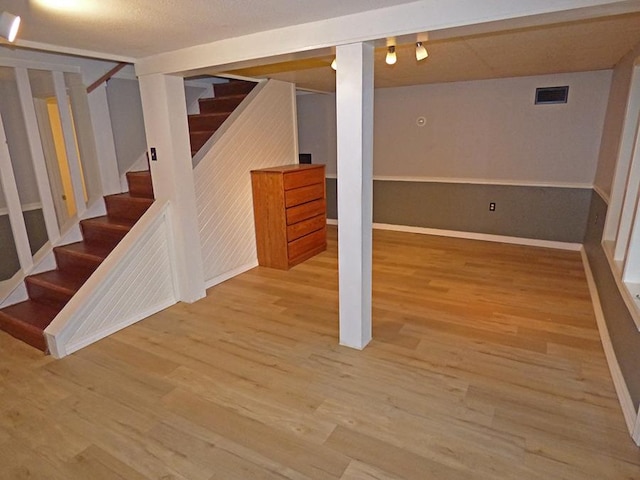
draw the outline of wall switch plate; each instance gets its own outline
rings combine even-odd
[[[157,155],[155,146],[150,148],[151,160],[153,161],[157,161]]]
[[[494,202],[490,202],[489,205],[489,211],[493,211],[492,212],[496,210],[496,203]]]

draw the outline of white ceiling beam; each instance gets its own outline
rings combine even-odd
[[[412,3],[257,33],[218,41],[151,56],[136,61],[136,71],[138,75],[181,73],[218,65],[235,65],[252,60],[331,47],[352,43],[474,25],[518,19],[519,27],[536,24],[546,16],[548,21],[560,22],[640,10],[640,0],[483,0],[449,0],[445,3],[437,0],[423,0]]]

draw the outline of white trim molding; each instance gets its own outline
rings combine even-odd
[[[606,194],[602,188],[596,185],[593,185],[593,189],[607,205],[609,205],[610,197]]]
[[[609,265],[613,277],[619,292],[624,301],[627,308],[638,330],[640,331],[640,298],[635,298],[633,293],[622,279],[622,274],[619,266],[613,257],[612,244],[611,242],[603,242],[601,246]]]
[[[604,351],[617,395],[619,400],[626,424],[630,434],[637,445],[640,446],[640,421],[615,354],[606,323],[595,282],[585,250],[581,249],[580,251],[592,302],[597,325]]]
[[[545,182],[520,180],[498,179],[439,177],[415,176],[396,176],[374,175],[373,181],[384,181],[424,183],[466,184],[475,185],[488,185],[505,186],[553,188],[590,189],[594,188],[593,184],[562,182]],[[327,179],[337,179],[336,173],[330,173],[325,175]]]
[[[422,227],[376,223],[373,223],[373,229],[385,230],[447,237],[512,244],[572,251],[580,251],[582,248],[582,244],[578,243],[554,241],[517,237],[505,236],[463,231],[445,230]],[[327,225],[338,225],[337,219],[327,219]]]

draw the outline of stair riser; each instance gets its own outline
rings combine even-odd
[[[196,152],[205,144],[214,132],[190,132],[190,137],[191,151]]]
[[[151,199],[133,199],[121,196],[106,196],[105,199],[107,214],[111,217],[128,218],[126,219],[137,220],[143,215],[153,202]]]
[[[206,115],[193,115],[189,116],[188,120],[189,124],[189,130],[192,132],[205,131],[209,131],[213,132],[219,128],[224,122],[228,117],[227,113],[223,115],[216,115],[212,116]]]
[[[30,299],[53,306],[61,310],[71,298],[71,295],[52,289],[42,285],[32,283],[28,276],[25,280],[28,294]]]
[[[88,243],[103,245],[113,248],[123,239],[127,232],[118,230],[101,227],[94,225],[81,222],[81,228],[83,235],[84,241]]]
[[[31,346],[45,352],[48,350],[47,344],[43,332],[37,328],[26,325],[15,320],[0,313],[0,330],[1,330]]]
[[[245,96],[241,97],[224,97],[201,99],[199,101],[200,114],[213,113],[230,113],[241,103]]]
[[[129,189],[129,194],[132,196],[148,198],[154,198],[151,177],[147,176],[133,175],[127,174],[127,181]]]
[[[88,275],[94,272],[100,264],[102,260],[98,261],[98,260],[82,256],[70,254],[70,253],[54,249],[54,253],[58,269],[66,271],[80,271]]]
[[[247,94],[255,87],[256,83],[248,82],[229,82],[231,83],[217,84],[213,86],[215,94],[215,97],[219,97],[231,95]]]

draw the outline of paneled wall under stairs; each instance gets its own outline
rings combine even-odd
[[[250,174],[251,170],[298,162],[295,85],[289,83],[272,80],[259,87],[260,91],[245,105],[240,105],[240,109],[224,132],[201,158],[194,171],[204,270],[207,287],[214,285],[234,275],[257,265]]]

